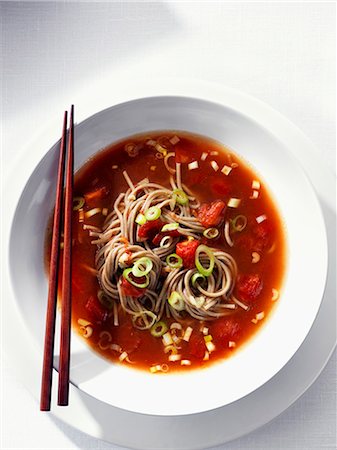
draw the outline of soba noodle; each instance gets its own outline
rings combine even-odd
[[[237,273],[236,261],[227,253],[213,248],[214,262],[214,270],[199,283],[193,283],[193,275],[198,273],[197,269],[171,268],[166,261],[167,256],[173,253],[179,238],[165,235],[157,246],[151,245],[138,237],[139,226],[136,222],[137,216],[151,207],[160,208],[162,219],[167,223],[179,224],[177,230],[182,235],[201,240],[204,228],[192,213],[201,205],[191,192],[181,181],[181,164],[177,163],[174,170],[169,164],[170,152],[165,158],[165,165],[171,175],[170,179],[171,189],[144,179],[135,184],[126,172],[123,173],[129,189],[118,196],[113,206],[113,210],[107,217],[102,230],[91,230],[96,239],[91,242],[98,246],[96,261],[99,283],[104,293],[113,304],[114,323],[118,323],[118,311],[121,307],[125,312],[131,315],[135,326],[141,329],[148,329],[166,315],[180,320],[188,315],[200,320],[210,320],[233,313],[240,304],[232,295]],[[121,271],[145,256],[152,262],[152,268],[148,275],[148,284],[142,297],[136,298],[125,294],[121,286]],[[173,292],[177,292],[184,300],[184,310],[177,310],[167,300]],[[177,202],[173,192],[175,189],[182,190],[189,199],[183,206]],[[199,261],[207,266],[210,258],[203,253]]]

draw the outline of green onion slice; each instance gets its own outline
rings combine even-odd
[[[100,303],[105,307],[110,310],[112,309],[113,305],[113,299],[107,296],[103,291],[104,290],[99,290],[97,294],[97,297]]]
[[[160,337],[164,335],[167,332],[168,328],[167,324],[163,321],[160,321],[158,322],[152,326],[150,331],[152,336],[156,337]]]
[[[147,257],[143,257],[141,258],[135,262],[132,268],[132,274],[136,277],[141,277],[147,275],[151,270],[153,266],[153,263],[151,259]]]
[[[195,258],[195,263],[196,267],[201,274],[207,277],[211,275],[213,271],[215,262],[215,258],[213,253],[211,249],[205,245],[199,245],[196,251]],[[209,259],[209,264],[207,268],[203,266],[200,260],[200,254],[203,253],[207,255]]]
[[[144,225],[146,222],[146,218],[144,214],[139,213],[136,218],[135,221],[136,223],[140,225]]]
[[[188,197],[186,193],[181,189],[174,189],[173,192],[173,196],[178,204],[183,205],[189,204],[188,203]]]
[[[75,211],[80,209],[84,206],[85,202],[85,201],[84,197],[74,197],[73,200],[73,210],[75,210]]]
[[[155,206],[152,206],[145,212],[145,216],[146,220],[151,221],[158,219],[160,219],[159,218],[161,214],[161,209]]]
[[[185,309],[185,305],[183,297],[176,291],[173,291],[168,299],[168,303],[169,303],[171,307],[178,311],[181,311]]]
[[[214,239],[219,236],[219,232],[217,228],[206,228],[208,229],[204,230],[203,235],[205,237],[208,239]]]
[[[132,268],[128,268],[123,271],[123,277],[134,286],[138,288],[145,288],[149,285],[149,281],[148,274],[138,278],[145,278],[145,281],[143,282],[142,283],[140,279],[138,282],[134,279],[139,277],[134,277],[132,273]]]
[[[244,230],[247,225],[247,221],[248,223],[246,216],[242,215],[238,215],[230,221],[233,231],[238,232],[240,232]]]
[[[175,253],[171,253],[173,254],[168,255],[166,259],[166,263],[172,268],[178,268],[182,266],[183,262],[182,258]]]
[[[192,281],[192,286],[195,287],[196,287],[197,284],[200,284],[196,281],[199,279],[202,281],[206,280],[205,279],[205,276],[202,274],[198,272],[193,274],[191,279]]]
[[[172,223],[166,224],[164,225],[161,230],[162,232],[169,231],[173,231],[178,229],[179,225],[179,223],[175,222],[176,223]]]

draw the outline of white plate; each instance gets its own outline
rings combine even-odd
[[[94,152],[114,141],[134,133],[156,129],[181,129],[209,136],[231,147],[254,166],[263,185],[272,191],[285,224],[288,244],[287,275],[282,287],[281,296],[273,312],[259,332],[231,357],[206,369],[156,376],[147,371],[137,371],[126,364],[113,365],[90,350],[86,343],[73,332],[72,339],[71,382],[90,395],[109,404],[134,412],[162,415],[178,415],[202,412],[226,405],[247,395],[269,380],[290,360],[305,338],[317,314],[325,285],[327,266],[327,249],[324,223],[316,196],[301,167],[282,141],[251,117],[238,112],[223,102],[221,104],[187,96],[155,96],[129,101],[103,110],[77,125],[75,129],[75,168],[80,167]],[[58,149],[57,144],[42,159],[27,182],[15,213],[10,244],[10,268],[15,296],[26,322],[42,349],[47,291],[43,260],[44,242],[43,238],[55,193]],[[117,391],[110,389],[111,380],[124,388]],[[149,395],[149,385],[152,390],[161,395]],[[268,216],[268,211],[256,210],[256,216],[265,212]],[[59,334],[57,329],[56,349],[58,349]],[[15,171],[20,176],[20,164]],[[197,386],[203,386],[196,395]],[[60,127],[58,120],[54,128]],[[56,368],[58,355],[56,350]]]
[[[294,400],[313,379],[322,367],[335,342],[333,318],[333,303],[329,302],[330,297],[326,297],[314,326],[301,349],[282,371],[267,384],[249,396],[231,405],[205,414],[176,418],[154,417],[128,413],[108,406],[89,397],[74,388],[70,407],[66,409],[57,409],[56,414],[75,426],[96,436],[124,445],[146,448],[174,448],[178,445],[182,448],[199,448],[223,442],[246,432],[265,422],[280,412]],[[311,145],[298,130],[278,114],[259,102],[234,91],[203,84],[193,84],[189,82],[188,86],[184,83],[172,85],[165,83],[165,92],[173,94],[184,93],[214,100],[214,98],[226,100],[226,104],[246,114],[254,112],[254,118],[264,124],[268,130],[286,142],[289,148],[292,148],[305,167],[310,157],[309,149]],[[20,344],[22,359],[18,362],[23,365],[26,375],[25,380],[37,395],[39,382],[39,352],[26,331],[12,299],[9,285],[7,285],[5,308],[9,318],[7,323],[17,323],[18,328],[13,335],[13,329],[5,327],[6,336],[10,338],[15,336]],[[312,158],[311,164],[306,167],[322,194],[333,192],[333,178],[324,172]],[[317,338],[317,327],[324,327],[324,334],[320,334],[321,350],[307,358],[306,350],[311,340]],[[333,237],[334,203],[330,200],[329,209],[323,204],[327,227]],[[296,378],[300,383],[288,383],[287,379],[294,367],[298,372]],[[133,431],[131,436],[122,425],[122,421],[128,419],[128,431],[131,423]],[[200,431],[206,424],[209,431],[206,438]],[[251,415],[254,408],[258,406],[257,400],[261,406],[258,414]],[[158,94],[163,91],[158,87],[151,92]],[[326,289],[333,289],[330,278]],[[233,419],[239,412],[240,416],[239,423]],[[11,344],[11,351],[15,351],[15,340]],[[328,201],[329,197],[325,194],[324,201]],[[148,433],[151,422],[152,434]],[[114,427],[109,426],[112,420]],[[314,163],[315,171],[311,170]],[[279,394],[282,386],[282,395]]]

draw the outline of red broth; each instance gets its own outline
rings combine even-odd
[[[215,141],[205,137],[184,132],[163,131],[134,136],[114,144],[95,155],[82,166],[75,176],[74,196],[86,196],[83,212],[73,211],[73,276],[72,280],[73,300],[72,317],[73,327],[82,335],[87,334],[86,342],[97,352],[112,362],[118,362],[122,353],[106,347],[111,343],[119,345],[128,355],[128,359],[120,363],[149,371],[153,367],[160,367],[160,371],[188,370],[207,366],[212,363],[229,357],[256,333],[268,318],[276,301],[283,301],[279,296],[285,269],[285,240],[283,223],[274,201],[260,176],[245,162],[232,151]],[[97,303],[97,293],[100,288],[95,272],[95,255],[98,247],[90,242],[94,239],[83,224],[101,227],[107,217],[101,213],[96,214],[80,223],[79,218],[88,211],[99,207],[103,213],[110,212],[117,195],[128,188],[122,172],[127,171],[134,184],[146,177],[155,182],[169,187],[169,175],[162,159],[158,159],[153,147],[145,145],[136,156],[129,156],[125,149],[129,143],[137,144],[157,139],[163,136],[170,138],[178,136],[180,141],[173,146],[168,144],[175,153],[176,161],[182,162],[182,181],[202,203],[221,200],[227,203],[230,198],[242,199],[237,208],[226,207],[225,219],[230,221],[241,215],[247,218],[247,226],[240,231],[241,220],[236,221],[237,229],[232,229],[233,247],[229,246],[224,237],[222,224],[220,237],[213,242],[211,246],[224,250],[235,258],[238,268],[238,276],[234,292],[237,298],[249,305],[248,311],[238,307],[228,316],[210,321],[199,321],[187,315],[181,322],[184,329],[191,327],[193,331],[188,341],[182,340],[178,350],[181,360],[174,362],[168,360],[169,353],[165,353],[162,338],[154,337],[149,330],[140,330],[134,327],[130,316],[119,307],[119,326],[114,326],[112,316],[100,322],[88,311],[87,304],[91,296]],[[46,236],[46,261],[49,261],[51,234],[49,225]],[[205,334],[214,345],[213,351],[207,352]],[[190,171],[188,165],[191,161],[198,161],[198,168]],[[104,331],[109,333],[109,342],[101,338]],[[177,320],[163,317],[168,326]],[[225,166],[231,169],[227,175],[220,170]],[[182,365],[181,361],[187,360],[189,365]],[[163,146],[168,140],[162,139]]]

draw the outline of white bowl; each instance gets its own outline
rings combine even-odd
[[[327,243],[324,223],[318,202],[310,182],[289,149],[255,120],[254,113],[244,115],[226,105],[226,99],[222,99],[221,104],[200,98],[177,96],[160,96],[141,98],[116,105],[97,113],[76,126],[75,167],[79,167],[93,154],[113,141],[138,132],[160,129],[179,129],[203,134],[226,144],[248,161],[259,172],[273,194],[285,223],[288,244],[287,273],[281,297],[262,329],[232,357],[205,370],[194,370],[189,373],[160,376],[109,363],[90,350],[80,338],[72,334],[71,382],[87,393],[114,406],[136,412],[159,415],[177,415],[201,412],[228,404],[245,396],[272,378],[293,356],[309,332],[319,308],[326,280],[327,266]],[[18,307],[31,333],[42,350],[47,291],[47,281],[44,270],[44,237],[47,221],[54,202],[56,179],[57,153],[56,144],[44,156],[28,179],[16,209],[12,227],[9,249],[11,279]],[[57,368],[58,357],[54,361]]]

